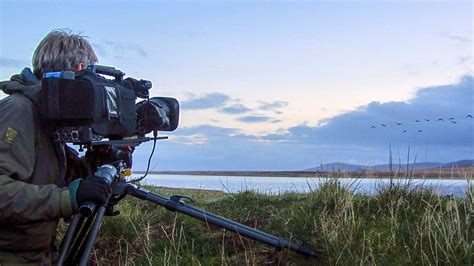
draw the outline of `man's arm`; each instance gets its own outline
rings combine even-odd
[[[0,224],[26,224],[38,222],[58,220],[60,218],[70,216],[73,212],[71,204],[70,195],[68,188],[60,188],[54,185],[35,185],[13,179],[5,175],[0,175]]]
[[[70,196],[68,188],[60,188],[53,184],[41,185],[30,184],[24,181],[29,179],[33,172],[35,164],[35,136],[33,108],[33,104],[26,98],[20,95],[16,95],[0,100],[0,224],[5,223],[25,224],[37,222],[57,220],[60,218],[70,216],[73,212]]]

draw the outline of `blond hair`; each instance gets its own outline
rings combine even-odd
[[[84,35],[74,34],[69,29],[62,29],[60,30],[53,30],[41,40],[34,53],[32,61],[33,69],[36,76],[37,76],[40,80],[45,72],[58,71],[73,71],[76,66],[81,63],[87,66],[88,65],[97,63],[98,59],[92,47]]]

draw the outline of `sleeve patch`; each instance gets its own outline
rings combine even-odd
[[[9,144],[12,144],[13,142],[16,138],[18,134],[18,132],[14,129],[10,127],[8,127],[6,131],[5,138],[4,136],[4,141]]]

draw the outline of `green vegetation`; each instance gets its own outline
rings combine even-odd
[[[342,185],[337,178],[327,180],[324,185],[307,194],[288,193],[279,195],[264,195],[250,191],[234,194],[207,191],[162,189],[153,187],[148,188],[163,195],[182,194],[192,195],[196,201],[193,205],[282,237],[300,236],[326,254],[320,260],[308,259],[289,251],[279,252],[268,246],[238,236],[181,214],[174,213],[150,203],[128,197],[118,205],[121,215],[106,218],[91,258],[98,264],[175,265],[219,265],[223,264],[238,265],[245,264],[250,265],[277,264],[287,265],[350,264],[411,265],[441,264],[470,265],[474,264],[474,190],[472,185],[464,198],[442,197],[425,190],[415,189],[405,184],[393,184],[380,190],[378,196],[365,196],[353,194],[350,187]]]

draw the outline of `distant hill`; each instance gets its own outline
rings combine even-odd
[[[443,167],[450,167],[454,166],[461,167],[465,167],[474,166],[474,160],[462,160],[458,161],[449,163],[443,165]]]
[[[313,172],[333,172],[338,171],[351,172],[372,171],[381,171],[381,172],[390,170],[389,164],[383,164],[371,166],[366,165],[362,165],[341,163],[329,163],[331,164],[326,164],[316,167],[305,169],[302,171]],[[463,167],[467,167],[474,166],[474,160],[461,160],[447,163],[427,162],[422,162],[414,164],[409,164],[409,168],[417,170],[423,169],[442,168]],[[406,169],[407,164],[394,164],[392,165],[392,169]]]
[[[308,168],[310,169],[305,169],[302,171],[315,172],[329,172],[340,171],[353,172],[357,172],[365,170],[369,166],[363,165],[349,164],[336,162],[336,163],[325,164],[318,167]]]

